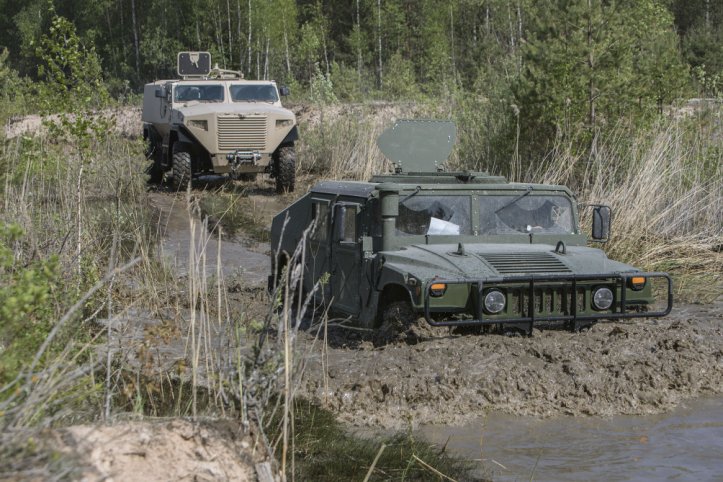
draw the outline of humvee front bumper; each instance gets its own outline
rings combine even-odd
[[[527,332],[531,331],[536,322],[569,322],[574,330],[596,320],[641,317],[660,317],[669,314],[673,305],[672,281],[668,273],[652,272],[635,272],[631,273],[569,275],[550,274],[546,275],[517,275],[479,280],[453,280],[435,279],[427,285],[424,291],[424,317],[431,326],[457,326],[486,325],[504,323],[527,324]],[[451,309],[438,302],[432,300],[432,284],[459,285],[466,285],[469,290],[467,306]],[[647,306],[651,300],[651,284],[652,279],[664,279],[667,289],[667,305],[663,311],[628,311],[632,307]],[[484,292],[493,288],[504,291],[507,302],[504,310],[496,314],[484,313]],[[610,309],[597,310],[592,303],[593,290],[599,287],[607,287],[612,291],[614,298]],[[636,292],[633,300],[629,299],[628,279],[634,276],[647,278],[644,290]],[[459,318],[439,319],[446,314],[472,314],[472,319]]]

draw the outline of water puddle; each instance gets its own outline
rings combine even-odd
[[[206,253],[203,262],[207,276],[215,275],[219,271],[225,276],[236,275],[250,285],[266,284],[270,263],[268,255],[251,250],[241,243],[227,240],[220,240],[215,236],[204,232],[202,223],[197,221],[194,235],[197,254]],[[180,197],[152,192],[149,196],[151,204],[158,210],[158,223],[162,240],[160,255],[169,261],[179,275],[188,273],[188,261],[192,238],[186,202]]]
[[[419,429],[422,435],[440,447],[447,444],[447,450],[461,457],[481,461],[494,472],[494,480],[503,481],[529,480],[546,481],[577,481],[584,480],[629,481],[668,480],[723,480],[723,398],[717,397],[691,401],[666,414],[647,416],[617,416],[610,418],[559,417],[546,419],[495,414],[461,427],[430,425]]]

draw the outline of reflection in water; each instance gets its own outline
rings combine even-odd
[[[563,417],[541,420],[533,418],[494,414],[463,427],[427,426],[421,429],[421,433],[432,442],[441,446],[448,440],[446,449],[459,456],[482,461],[494,474],[494,479],[502,481],[523,480],[550,481],[610,480],[621,481],[674,480],[723,480],[723,397],[690,402],[670,413],[651,416],[618,416],[608,419]]]

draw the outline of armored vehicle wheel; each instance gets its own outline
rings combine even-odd
[[[192,162],[190,153],[182,148],[173,147],[173,163],[172,168],[174,184],[177,190],[185,190],[191,181],[192,179]]]
[[[276,192],[280,194],[287,192],[293,192],[295,187],[295,172],[296,156],[294,146],[282,146],[277,149],[273,156],[274,164],[274,169],[276,177]]]

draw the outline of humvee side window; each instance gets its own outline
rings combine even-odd
[[[345,206],[338,206],[337,208],[336,215],[341,217],[337,219],[340,223],[339,242],[350,243],[356,242],[356,211],[353,207]]]
[[[275,102],[279,100],[276,89],[273,85],[266,84],[264,85],[231,85],[230,88],[231,97],[234,102],[246,102],[250,101]]]
[[[428,196],[420,194],[400,201],[399,206],[399,213],[396,223],[397,235],[471,235],[470,196]]]
[[[184,84],[182,85],[177,85],[174,90],[174,96],[175,102],[188,102],[192,101],[207,102],[223,102],[224,98],[224,89],[222,85],[215,84],[207,85],[202,84],[196,85],[190,85]]]
[[[550,195],[526,195],[522,197],[518,194],[501,196],[480,196],[480,234],[485,235],[529,233],[550,234],[574,234],[574,225],[571,201],[566,196]]]
[[[311,235],[311,239],[323,242],[327,241],[328,237],[328,204],[321,202],[314,202],[312,205],[312,221],[315,225]]]

